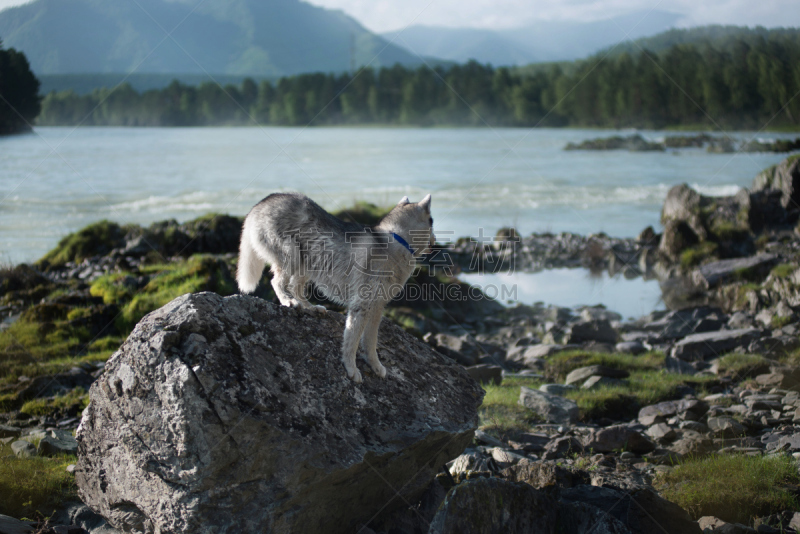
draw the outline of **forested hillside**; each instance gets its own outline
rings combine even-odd
[[[31,71],[27,59],[23,53],[11,48],[5,50],[0,40],[0,135],[6,135],[28,130],[40,110],[40,100],[38,96],[39,82]]]
[[[569,65],[556,64],[516,70],[486,66],[473,62],[447,69],[423,67],[411,69],[400,66],[351,74],[307,74],[281,78],[277,83],[246,81],[240,86],[220,87],[210,82],[193,88],[175,82],[166,89],[138,93],[125,85],[116,91],[102,90],[83,96],[65,92],[46,96],[38,124],[73,124],[89,114],[85,124],[110,125],[197,125],[258,123],[281,125],[373,123],[412,124],[633,127],[659,128],[681,126],[739,128],[797,128],[800,123],[800,98],[794,98],[800,90],[800,31],[792,30],[705,43],[678,44],[656,53],[645,51],[608,56],[604,53]]]

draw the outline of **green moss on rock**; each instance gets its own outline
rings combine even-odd
[[[355,222],[361,224],[372,226],[378,223],[392,208],[380,207],[371,203],[363,201],[358,201],[350,207],[331,213],[335,216],[347,222]]]
[[[56,247],[39,260],[36,264],[39,268],[52,268],[62,266],[68,262],[79,262],[87,258],[108,254],[112,249],[124,246],[126,230],[117,223],[104,220],[88,226],[77,232],[70,234],[62,239]]]

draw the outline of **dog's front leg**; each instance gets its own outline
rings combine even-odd
[[[356,366],[356,355],[360,339],[362,336],[366,323],[365,309],[359,304],[355,304],[350,307],[347,316],[342,349],[342,360],[347,373],[347,376],[357,383],[361,383],[362,379],[361,374]]]
[[[380,323],[382,319],[383,305],[376,302],[368,312],[363,337],[363,347],[365,351],[367,361],[375,373],[381,378],[385,378],[387,374],[386,368],[381,363],[378,358],[377,351],[377,341]]]

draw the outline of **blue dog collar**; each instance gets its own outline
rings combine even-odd
[[[414,251],[410,246],[402,237],[395,233],[392,233],[392,235],[396,241],[403,245],[412,255],[414,255]]]

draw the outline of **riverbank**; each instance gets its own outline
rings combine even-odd
[[[557,489],[558,502],[584,502],[584,515],[599,507],[601,485],[618,497],[629,490],[648,497],[635,501],[660,522],[676,521],[667,531],[711,525],[710,516],[759,528],[759,532],[788,531],[800,506],[790,487],[798,482],[793,455],[799,456],[800,392],[800,239],[797,235],[800,160],[792,157],[758,176],[750,190],[732,197],[707,198],[686,186],[677,186],[669,192],[662,213],[663,233],[648,227],[633,239],[546,233],[521,236],[509,227],[484,243],[467,237],[439,247],[409,283],[444,297],[421,301],[407,293],[388,308],[386,317],[461,365],[486,389],[476,441],[449,465],[448,474],[431,481],[427,499],[415,508],[378,517],[368,526],[377,533],[402,524],[407,532],[428,531],[423,519],[431,520],[448,488],[486,478]],[[11,497],[0,512],[17,517],[45,517],[58,510],[52,521],[95,530],[103,521],[76,502],[74,483],[64,472],[75,460],[76,444],[71,433],[77,426],[92,383],[102,374],[106,362],[143,316],[187,292],[211,291],[223,296],[232,295],[241,218],[213,215],[181,224],[169,220],[144,227],[103,221],[70,235],[33,265],[17,265],[0,272],[4,321],[0,327],[0,430],[4,441],[0,483]],[[545,304],[506,308],[489,299],[455,300],[447,295],[476,293],[458,279],[459,273],[557,268],[584,268],[658,278],[670,309],[628,321],[604,307],[562,308]],[[380,210],[364,205],[347,211],[355,220],[374,221]],[[256,296],[274,301],[266,274]],[[769,479],[774,494],[750,482]],[[762,474],[751,480],[745,476],[755,469]],[[715,473],[718,462],[730,462]],[[697,477],[711,468],[713,476]],[[11,475],[30,471],[29,478]]]

